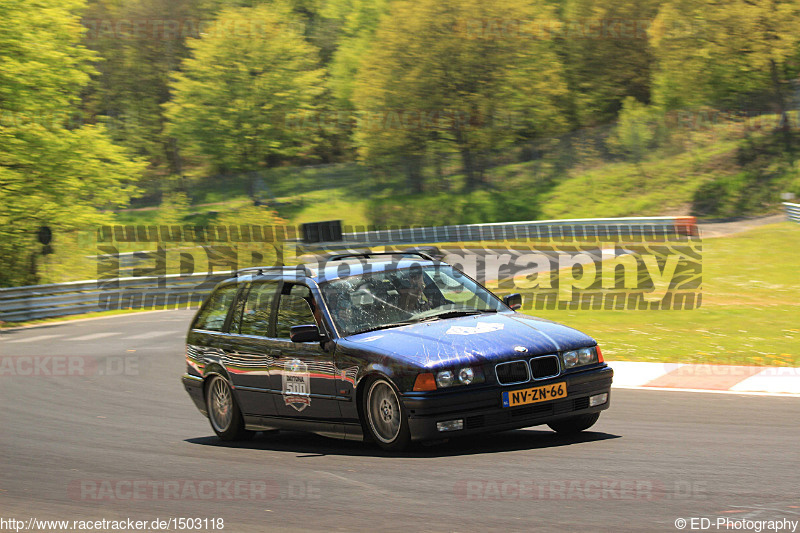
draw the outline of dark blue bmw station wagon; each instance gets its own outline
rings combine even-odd
[[[591,337],[566,326],[514,312],[522,302],[517,294],[500,299],[457,269],[419,254],[366,254],[334,257],[321,265],[277,268],[246,269],[218,285],[194,317],[187,339],[184,387],[219,437],[226,440],[246,439],[259,430],[294,429],[349,439],[371,441],[388,450],[400,450],[413,441],[425,441],[546,424],[557,432],[576,433],[592,426],[609,403],[613,371],[604,362],[598,345]]]

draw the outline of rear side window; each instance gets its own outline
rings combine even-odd
[[[198,329],[214,331],[222,331],[230,307],[237,293],[238,286],[234,285],[229,285],[219,289],[212,294],[195,321],[194,329]]]
[[[270,323],[274,299],[277,291],[278,286],[278,282],[262,282],[251,286],[245,305],[241,323],[241,334],[248,335],[269,336],[271,330]]]
[[[281,297],[278,311],[276,337],[281,338],[290,338],[290,331],[292,326],[317,324],[309,302],[313,301],[310,291],[307,286],[299,285],[293,285],[288,294],[283,294]]]

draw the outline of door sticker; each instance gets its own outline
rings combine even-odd
[[[308,366],[302,361],[295,359],[285,363],[282,378],[282,392],[286,406],[290,406],[298,411],[302,411],[311,404],[310,391],[310,374],[308,370]]]

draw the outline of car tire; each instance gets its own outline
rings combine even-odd
[[[377,378],[367,384],[363,396],[362,410],[365,420],[365,430],[370,438],[382,448],[391,451],[399,451],[404,449],[410,444],[410,433],[408,416],[399,398],[399,394],[393,385],[387,380],[383,378]]]
[[[245,429],[243,417],[231,388],[226,379],[220,376],[213,376],[209,381],[205,390],[205,399],[208,416],[212,428],[219,438],[226,441],[246,440],[253,437],[254,432]]]
[[[600,413],[590,413],[588,414],[584,414],[549,423],[548,426],[559,434],[569,435],[576,434],[589,428],[597,422]]]

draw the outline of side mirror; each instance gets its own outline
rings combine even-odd
[[[320,333],[317,325],[301,325],[297,326],[292,326],[290,330],[290,337],[291,341],[296,343],[309,342],[316,342],[324,340],[322,335]]]
[[[519,310],[522,306],[522,296],[518,292],[513,294],[507,295],[503,297],[503,301],[507,306],[513,310]]]

